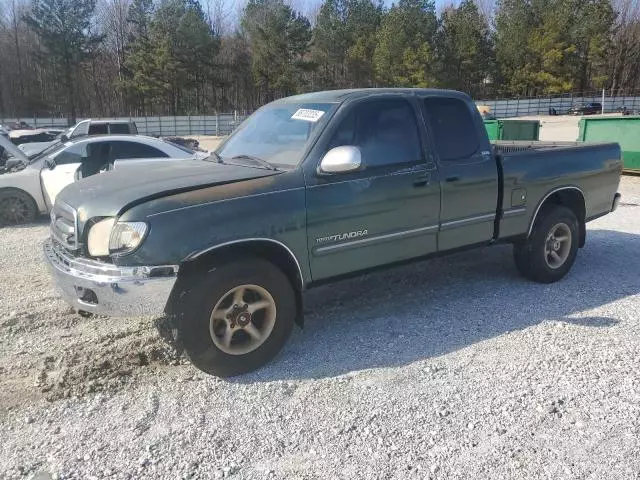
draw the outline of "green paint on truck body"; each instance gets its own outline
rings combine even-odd
[[[192,264],[214,249],[239,255],[245,242],[255,255],[269,241],[286,249],[296,258],[305,288],[334,279],[388,265],[498,242],[517,242],[527,237],[543,202],[558,189],[574,193],[584,205],[585,221],[610,213],[622,170],[619,147],[615,143],[559,145],[532,142],[490,143],[479,112],[469,96],[460,92],[426,89],[359,89],[315,93],[279,100],[262,108],[286,108],[291,103],[333,104],[310,133],[298,164],[276,171],[249,164],[237,166],[209,162],[200,167],[188,164],[138,171],[142,182],[128,182],[116,171],[101,175],[99,181],[72,184],[59,197],[83,215],[78,238],[85,245],[88,226],[97,218],[114,215],[119,221],[146,222],[150,230],[142,244],[132,253],[111,259],[120,266],[179,265]],[[332,139],[352,112],[368,102],[404,102],[412,111],[421,151],[416,157],[400,163],[366,164],[356,171],[329,174],[319,171],[319,163],[332,145]],[[444,109],[442,118],[430,116],[430,108],[442,99],[453,101],[466,116],[465,131],[460,130],[449,144],[456,149],[456,138],[475,138],[472,149],[457,158],[442,158],[447,152],[437,146],[447,133],[445,124],[460,129],[458,120]],[[251,122],[251,118],[218,148],[218,153]]]

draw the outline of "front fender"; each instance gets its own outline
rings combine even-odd
[[[246,239],[270,239],[284,245],[295,255],[305,281],[310,280],[306,241],[306,218],[304,186],[257,192],[232,198],[222,198],[208,202],[194,204],[197,198],[202,198],[207,194],[201,190],[179,194],[186,206],[148,214],[142,218],[136,210],[149,209],[140,205],[121,215],[120,221],[146,221],[149,225],[149,232],[142,246],[131,254],[115,259],[116,263],[129,266],[140,265],[180,264],[218,246]],[[270,179],[257,179],[250,183],[264,183]],[[216,188],[232,187],[227,185]]]

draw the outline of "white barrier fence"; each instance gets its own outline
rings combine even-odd
[[[145,135],[168,136],[209,135],[221,136],[230,134],[247,116],[231,112],[230,114],[221,114],[201,116],[176,116],[148,117],[92,117],[93,120],[105,120],[132,121],[136,123],[139,133]],[[22,121],[35,128],[67,128],[68,123],[66,118],[23,117],[10,119],[0,118],[0,124],[11,125]],[[77,118],[78,122],[86,118]]]
[[[575,105],[580,106],[591,102],[604,103],[604,113],[613,113],[624,107],[632,112],[636,112],[640,110],[640,96],[634,96],[605,97],[604,102],[602,102],[602,95],[576,97],[570,96],[555,97],[519,98],[496,100],[476,100],[476,104],[486,106],[488,106],[492,115],[497,118],[504,118],[534,115],[550,115],[552,108],[559,115],[566,114],[571,107]]]
[[[235,112],[211,115],[136,117],[91,117],[96,120],[130,120],[136,123],[139,133],[147,135],[166,136],[211,135],[222,136],[230,134],[247,116]],[[504,118],[534,115],[548,115],[553,111],[557,114],[565,114],[573,105],[581,105],[593,102],[602,103],[602,97],[597,95],[576,97],[569,95],[555,97],[517,98],[512,99],[490,100],[475,100],[478,105],[488,106],[492,115],[497,118]],[[611,113],[623,107],[632,112],[640,112],[640,96],[623,96],[613,97],[609,96],[604,99],[604,113]],[[67,128],[68,123],[66,118],[54,118],[28,117],[7,119],[0,117],[0,124],[13,124],[22,120],[34,128],[52,127],[59,128]],[[79,122],[85,118],[78,118]]]

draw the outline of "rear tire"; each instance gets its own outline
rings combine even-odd
[[[24,191],[12,188],[0,191],[0,226],[24,224],[33,222],[37,214],[37,207],[35,202],[31,196]]]
[[[543,208],[536,220],[532,233],[526,241],[515,244],[513,252],[515,265],[520,274],[529,279],[541,283],[553,283],[563,278],[570,270],[575,260],[579,244],[579,222],[573,211],[566,207],[558,205],[550,205]]]
[[[295,293],[288,279],[283,272],[268,261],[258,258],[251,258],[231,262],[211,269],[195,282],[195,286],[187,292],[178,308],[178,333],[188,357],[195,366],[206,373],[222,377],[235,376],[255,370],[267,363],[277,355],[286,342],[292,330],[296,312]]]

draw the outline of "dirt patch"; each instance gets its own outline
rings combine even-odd
[[[64,397],[79,396],[98,391],[116,391],[136,380],[136,376],[142,373],[149,373],[141,371],[176,364],[177,360],[174,350],[157,335],[147,335],[145,331],[137,331],[107,335],[97,343],[77,345],[81,348],[63,352],[57,356],[48,356],[44,358],[43,364],[37,376],[36,385],[50,402]]]
[[[28,332],[44,341],[29,345],[16,344],[12,355],[0,364],[0,374],[3,378],[3,388],[0,394],[0,410],[6,411],[23,404],[42,398],[53,401],[64,398],[81,396],[94,392],[114,392],[140,381],[152,372],[180,364],[179,355],[172,343],[167,340],[166,319],[124,319],[120,321],[103,317],[84,318],[64,308],[57,316],[46,318],[37,312],[16,312],[0,321],[0,328],[5,335],[16,338]]]

